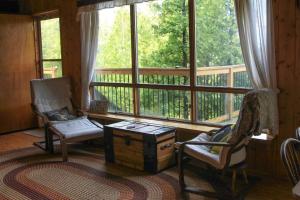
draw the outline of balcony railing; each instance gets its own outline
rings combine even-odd
[[[165,90],[159,89],[141,88],[139,91],[139,106],[141,115],[154,116],[164,118],[189,120],[190,114],[190,91]],[[216,122],[216,123],[228,121],[235,119],[240,108],[243,95],[239,94],[203,92],[197,92],[197,106],[198,120],[208,122]],[[204,86],[227,87],[233,87],[252,88],[244,65],[233,65],[231,66],[199,67],[196,71],[196,80],[198,85]],[[138,79],[139,83],[144,84],[177,85],[189,85],[190,79],[190,70],[187,68],[156,68],[139,68],[138,73]],[[106,86],[93,86],[94,99],[105,99],[109,101],[109,112],[133,113],[133,101],[132,88],[128,87]],[[107,68],[103,67],[95,70],[94,82],[117,83],[132,83],[132,68]]]
[[[43,70],[44,76],[44,78],[55,78],[56,76],[56,75],[58,68],[57,66],[53,66],[53,67],[44,68]]]

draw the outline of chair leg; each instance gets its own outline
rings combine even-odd
[[[68,157],[67,144],[61,140],[61,148],[62,154],[63,162],[67,162],[68,161]]]
[[[248,182],[248,178],[246,169],[243,169],[242,171],[245,181],[246,184],[250,183]]]
[[[182,192],[184,192],[185,187],[184,174],[183,163],[181,163],[183,162],[179,163],[179,181],[180,187]]]
[[[232,174],[233,172],[232,177],[232,191],[235,192],[236,188],[235,189],[236,185],[236,176],[237,174],[236,169],[233,169],[233,170]]]
[[[185,188],[184,173],[184,166],[183,157],[182,153],[179,153],[178,158],[178,162],[179,178],[179,183],[182,194],[183,193],[185,192]]]

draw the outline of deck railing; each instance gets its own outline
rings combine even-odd
[[[190,111],[190,91],[180,91],[174,90],[170,91],[158,89],[142,88],[139,89],[140,103],[140,111],[141,115],[154,116],[165,118],[183,119],[188,120]],[[242,101],[243,95],[239,95],[227,93],[220,93],[198,92],[197,97],[198,121],[221,122],[230,120],[236,117]],[[252,88],[244,65],[233,65],[231,66],[199,67],[196,71],[196,80],[198,85],[207,86],[238,87]],[[158,68],[139,68],[138,73],[138,79],[139,83],[144,84],[177,85],[189,85],[190,79],[190,72],[189,68]],[[114,112],[133,113],[133,106],[132,89],[128,87],[98,86],[94,86],[94,99],[106,99],[110,102],[109,111]],[[94,82],[124,83],[132,83],[132,68],[107,68],[103,67],[95,70]]]
[[[58,68],[57,66],[53,66],[53,67],[44,68],[43,70],[44,76],[44,78],[55,78],[56,76],[56,75]]]

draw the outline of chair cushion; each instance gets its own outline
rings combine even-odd
[[[189,141],[207,142],[210,141],[211,136],[205,133],[202,133],[200,134],[196,137]],[[199,145],[199,147],[204,149],[208,150],[211,148],[205,145]],[[182,143],[180,142],[176,142],[175,144],[175,148],[178,149],[179,149],[179,148]]]
[[[240,163],[246,160],[246,149],[244,146],[243,148],[236,152],[231,155],[231,158],[229,166],[235,165]]]
[[[212,146],[210,150],[210,152],[215,154],[219,154],[223,148],[223,146]],[[231,131],[229,132],[228,133],[223,135],[223,139],[222,137],[221,140],[217,142],[228,142],[232,135]]]
[[[219,156],[218,154],[214,154],[210,152],[210,147],[205,145],[186,145],[184,151],[186,154],[191,156],[197,159],[216,167],[217,168],[219,168],[220,163],[219,160]],[[192,141],[208,142],[211,140],[211,136],[210,136],[205,133],[203,133],[191,140]]]
[[[190,156],[208,164],[218,169],[223,169],[224,165],[225,166],[226,162],[221,162],[221,160],[220,156],[222,155],[221,152],[219,154],[213,153],[212,154],[211,149],[209,146],[203,145],[186,145],[185,150],[184,148],[184,153]],[[232,154],[229,166],[230,166],[243,162],[246,158],[246,151],[244,147],[240,150]],[[203,133],[189,141],[209,142],[211,141],[211,136],[205,133]],[[179,147],[181,143],[180,142],[175,144],[175,148],[179,148]]]
[[[65,139],[69,139],[78,137],[82,137],[84,141],[84,137],[88,138],[93,137],[99,137],[103,136],[103,129],[98,127],[86,118],[84,117],[59,123],[55,123],[50,126],[50,128],[60,135]]]
[[[46,115],[49,121],[62,121],[73,120],[77,118],[78,117],[70,113],[67,107],[65,107],[63,108],[54,110],[42,113]]]
[[[232,129],[232,125],[228,125],[224,126],[215,133],[212,135],[211,140],[213,142],[218,142],[222,141],[224,137],[226,137],[230,132],[231,134]]]

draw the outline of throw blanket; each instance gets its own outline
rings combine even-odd
[[[260,106],[260,132],[269,132],[269,134],[273,135],[277,135],[278,133],[278,115],[276,107],[277,107],[277,94],[278,93],[273,90],[269,89],[260,89],[256,91],[258,92],[257,93]]]

